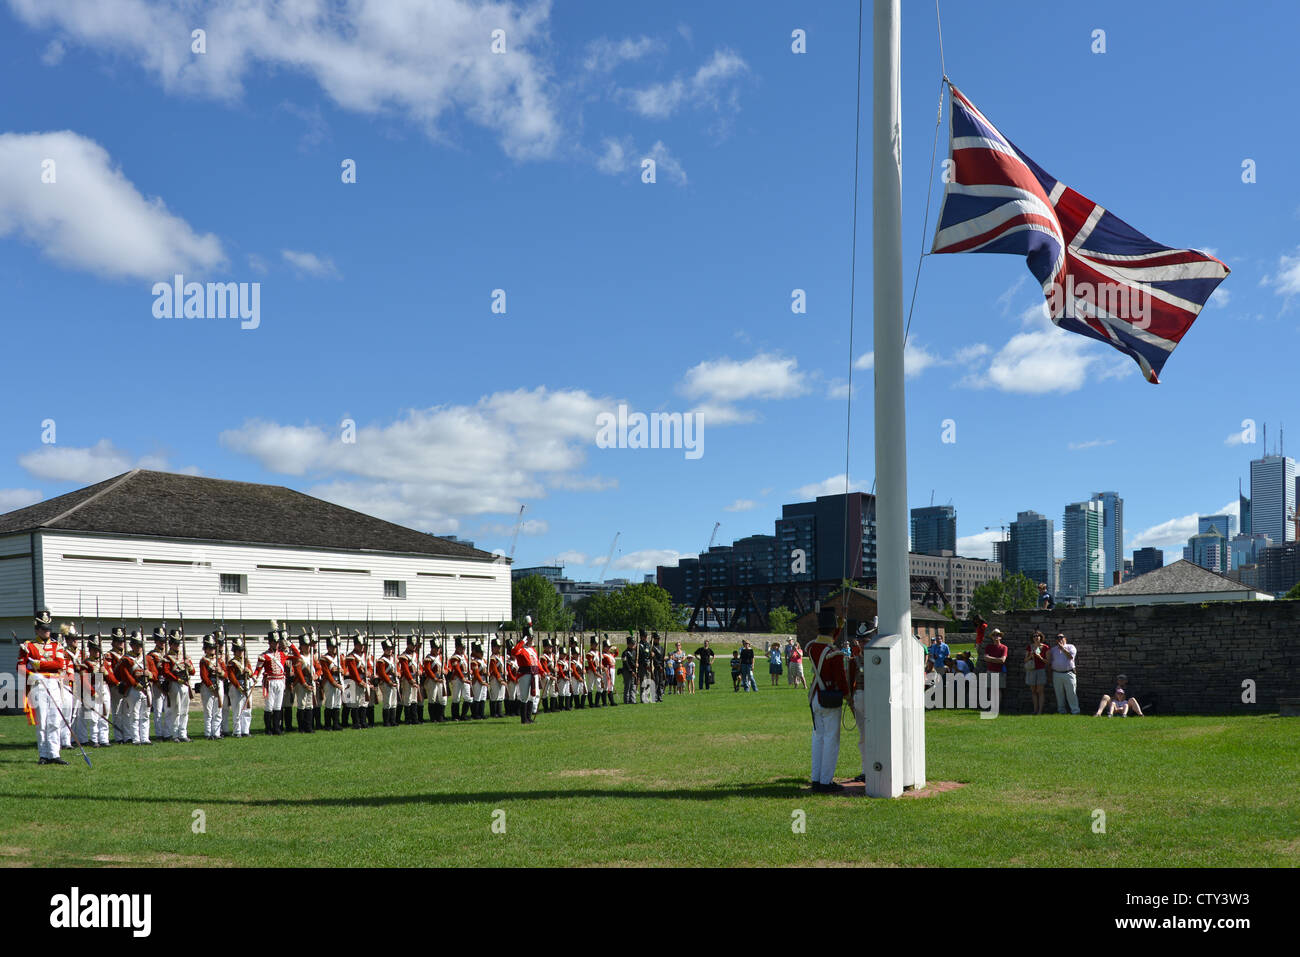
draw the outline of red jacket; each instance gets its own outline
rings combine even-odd
[[[852,695],[848,672],[848,657],[835,651],[829,643],[817,640],[809,643],[805,650],[816,671],[820,665],[821,687],[838,690],[847,695]],[[816,681],[810,683],[810,689],[816,686]]]

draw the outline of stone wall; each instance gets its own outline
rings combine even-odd
[[[1103,694],[1111,692],[1117,674],[1127,674],[1129,687],[1143,708],[1152,703],[1155,714],[1212,714],[1277,712],[1279,697],[1300,696],[1300,600],[1133,606],[1019,612],[990,615],[990,627],[1001,627],[1009,652],[1009,670],[1002,708],[1012,714],[1033,711],[1028,687],[1024,684],[1023,655],[1033,630],[1041,630],[1050,645],[1060,632],[1078,649],[1077,683],[1081,713],[1093,714]],[[1243,703],[1243,681],[1255,681],[1255,702]],[[1049,675],[1044,712],[1057,710]]]

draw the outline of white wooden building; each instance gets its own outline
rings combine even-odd
[[[227,634],[264,638],[272,621],[287,622],[295,635],[304,624],[350,633],[367,627],[375,634],[425,632],[488,634],[511,616],[511,581],[508,561],[485,551],[368,516],[286,488],[142,470],[135,470],[83,489],[0,516],[0,672],[14,673],[17,649],[10,631],[23,641],[31,636],[34,611],[47,608],[57,622],[76,622],[85,634],[98,630],[105,634],[124,619],[127,630],[179,626],[183,613],[185,633],[195,639],[223,624]],[[202,651],[191,641],[189,652],[196,659]]]

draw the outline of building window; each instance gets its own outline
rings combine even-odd
[[[223,594],[235,594],[244,595],[248,594],[248,582],[247,575],[222,573],[220,576],[220,592]]]
[[[406,582],[398,580],[384,580],[384,598],[389,599],[406,599]]]

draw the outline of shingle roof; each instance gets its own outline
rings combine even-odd
[[[1214,592],[1250,592],[1256,589],[1198,566],[1184,559],[1172,563],[1096,593],[1101,596],[1151,595]]]
[[[282,487],[138,469],[52,499],[0,515],[0,535],[44,529],[253,544],[300,546],[335,550],[410,553],[442,557],[492,560],[492,553],[401,526]]]

